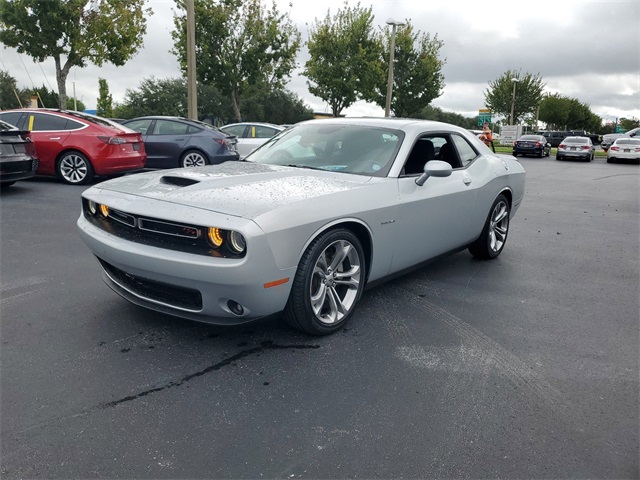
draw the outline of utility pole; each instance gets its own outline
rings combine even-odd
[[[394,58],[395,44],[396,28],[399,26],[404,26],[406,23],[398,21],[389,18],[386,23],[392,26],[391,38],[390,45],[389,68],[387,86],[387,90],[385,108],[385,117],[390,117],[390,106],[392,93],[393,81]]]
[[[196,63],[195,48],[195,11],[194,0],[186,0],[187,20],[187,67],[188,111],[188,117],[194,120],[198,120],[197,105]]]
[[[75,82],[76,81],[72,82],[73,86],[73,90],[74,106],[74,110],[77,111],[77,102],[76,95]]]

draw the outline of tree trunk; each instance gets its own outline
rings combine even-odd
[[[58,86],[59,104],[59,108],[66,111],[67,107],[66,80],[70,70],[71,66],[68,60],[62,68],[61,64],[60,55],[54,56],[56,71],[56,78]]]
[[[235,122],[242,122],[241,111],[240,113],[239,102],[239,94],[237,90],[238,89],[232,89],[231,94],[232,108]]]

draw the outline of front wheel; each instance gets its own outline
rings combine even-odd
[[[357,303],[362,293],[365,281],[366,267],[364,252],[359,240],[350,230],[336,229],[324,233],[312,242],[303,255],[294,279],[289,299],[284,312],[284,319],[292,327],[314,335],[326,335],[341,329],[353,314]]]
[[[510,209],[509,203],[506,197],[501,193],[494,201],[484,227],[480,236],[469,248],[470,253],[477,258],[486,259],[492,259],[499,256],[505,245],[507,238],[509,225]]]
[[[94,176],[94,170],[90,161],[84,154],[76,151],[71,151],[63,154],[57,165],[57,172],[59,176],[65,183],[75,185],[81,185],[86,184],[92,180]]]
[[[186,152],[182,155],[180,163],[181,163],[181,167],[192,167],[203,166],[207,164],[206,157],[201,153],[197,151],[192,150]]]

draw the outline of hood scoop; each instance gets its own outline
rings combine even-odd
[[[183,187],[194,185],[200,183],[200,180],[188,177],[178,176],[166,175],[161,178],[160,182],[163,184],[176,186]]]

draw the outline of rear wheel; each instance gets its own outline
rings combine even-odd
[[[480,236],[469,248],[470,253],[477,258],[486,259],[492,259],[499,256],[505,245],[507,238],[509,225],[510,209],[508,199],[501,193],[494,201],[482,232]]]
[[[184,153],[181,158],[180,162],[182,167],[192,167],[203,166],[207,164],[206,158],[203,154],[195,150],[191,150]]]
[[[57,172],[61,179],[66,183],[74,185],[81,185],[90,182],[94,176],[94,170],[90,161],[84,154],[76,151],[64,152],[57,164]]]
[[[350,231],[343,228],[326,232],[314,240],[304,253],[295,276],[289,299],[284,312],[284,319],[292,327],[314,335],[326,335],[341,329],[353,314],[364,287],[366,268],[364,252],[359,239]]]

